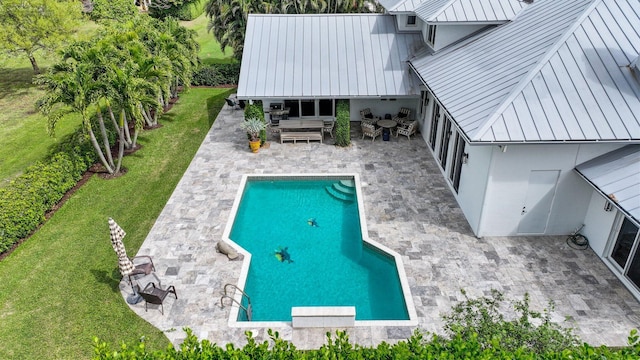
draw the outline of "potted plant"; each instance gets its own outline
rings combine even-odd
[[[249,139],[251,149],[254,153],[258,152],[261,143],[260,136],[260,132],[266,129],[266,123],[260,119],[255,117],[251,117],[244,120],[241,124],[241,128],[245,130]]]

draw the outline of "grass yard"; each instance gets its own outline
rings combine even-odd
[[[236,61],[233,58],[233,52],[231,48],[226,48],[224,52],[222,50],[219,44],[215,39],[212,33],[207,33],[207,24],[209,20],[205,13],[191,21],[185,21],[181,22],[182,25],[197,32],[196,40],[200,45],[200,50],[199,57],[204,64],[225,63],[231,63]]]
[[[143,148],[124,159],[123,165],[128,169],[128,174],[109,181],[95,175],[72,196],[62,208],[30,238],[0,263],[0,359],[83,359],[92,357],[92,337],[97,336],[102,340],[112,344],[134,341],[143,336],[149,349],[165,348],[169,344],[164,334],[130,311],[118,289],[121,277],[118,271],[116,255],[111,247],[107,219],[112,216],[128,233],[124,241],[130,256],[136,253],[187,167],[227,97],[236,89],[206,89],[198,88],[182,94],[179,103],[159,121],[165,126],[155,130],[142,132],[139,141]]]
[[[57,125],[55,137],[48,136],[46,118],[37,111],[35,103],[45,93],[32,83],[34,75],[31,65],[26,56],[18,57],[9,57],[4,54],[0,54],[0,106],[3,110],[0,114],[0,186],[5,185],[11,179],[21,174],[24,169],[35,162],[44,158],[58,142],[77,128],[81,121],[79,116],[66,119]],[[58,56],[54,53],[37,52],[35,57],[42,72],[57,61]],[[85,38],[94,33],[98,27],[94,22],[86,22],[81,25],[76,34],[76,38]]]

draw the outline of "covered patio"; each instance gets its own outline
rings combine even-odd
[[[370,238],[391,248],[402,255],[421,330],[442,333],[441,315],[462,299],[460,289],[465,289],[471,297],[488,294],[491,288],[499,290],[509,299],[521,299],[524,293],[530,293],[533,309],[542,310],[550,300],[556,303],[555,320],[575,328],[582,340],[594,345],[625,345],[629,331],[640,324],[640,304],[591,250],[575,250],[566,245],[564,237],[475,238],[425,143],[420,137],[410,140],[400,136],[389,142],[361,140],[360,127],[352,123],[352,145],[346,149],[318,143],[281,144],[275,141],[255,155],[249,151],[245,135],[239,127],[243,112],[224,107],[138,253],[151,256],[163,285],[175,285],[179,299],[169,298],[164,305],[164,316],[154,307],[145,312],[144,302],[131,306],[132,310],[160,329],[177,345],[185,338],[183,327],[190,327],[198,337],[222,345],[230,342],[241,347],[245,342],[244,332],[250,329],[259,340],[267,339],[267,329],[259,327],[235,328],[227,326],[231,307],[220,308],[220,299],[225,283],[237,284],[242,263],[215,252],[215,245],[221,239],[243,174],[324,173],[359,173],[362,181],[366,218]],[[415,328],[380,326],[348,328],[350,340],[366,346],[375,345],[383,341],[394,342],[408,338]],[[301,349],[316,348],[325,342],[325,333],[336,329],[294,329],[290,326],[272,329]],[[123,301],[130,292],[129,284],[122,281]]]

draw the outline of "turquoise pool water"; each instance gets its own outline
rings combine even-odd
[[[338,180],[251,180],[247,181],[230,234],[231,239],[252,254],[252,258],[244,290],[251,299],[253,310],[253,321],[291,321],[291,306],[356,306],[356,320],[405,320],[409,319],[395,263],[393,257],[363,242],[360,229],[357,202],[339,199],[329,194],[326,187],[331,188]],[[276,256],[281,249],[285,249],[292,262],[280,261],[282,256]],[[245,313],[240,310],[238,321],[246,320]],[[317,226],[309,223],[309,219],[315,219]]]

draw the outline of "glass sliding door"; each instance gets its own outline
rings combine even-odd
[[[624,218],[616,239],[615,245],[611,254],[611,258],[623,269],[624,269],[630,256],[632,250],[638,233],[638,227],[626,218]]]
[[[448,116],[444,116],[444,120],[440,139],[439,158],[442,169],[446,169],[447,162],[449,149],[449,145],[451,134],[451,121]]]
[[[463,156],[466,143],[460,133],[456,133],[454,144],[454,151],[452,165],[449,172],[449,179],[451,180],[454,190],[458,192],[460,181],[461,171],[464,158]]]
[[[621,273],[635,285],[640,290],[640,246],[639,227],[635,224],[625,217],[622,220],[618,231],[615,237],[615,242],[610,257],[619,267]]]

